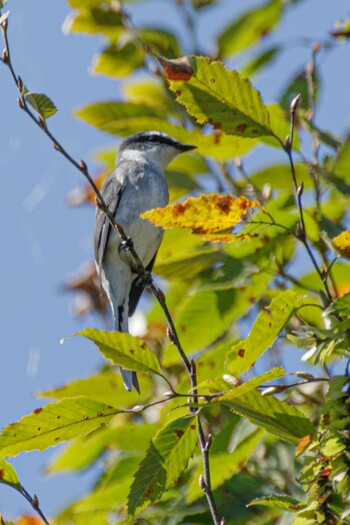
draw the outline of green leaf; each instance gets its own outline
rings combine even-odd
[[[0,10],[6,5],[7,1],[8,0],[0,0]]]
[[[232,375],[237,376],[248,370],[267,349],[272,346],[278,336],[288,322],[295,311],[306,302],[306,298],[300,296],[290,289],[286,291],[281,292],[272,300],[271,304],[260,312],[247,338],[234,345],[227,355],[226,368]]]
[[[275,27],[279,21],[282,13],[283,3],[281,0],[271,0],[260,7],[255,7],[241,16],[235,19],[233,23],[230,23],[218,37],[219,54],[224,57],[243,50],[259,41]]]
[[[176,36],[172,33],[163,29],[164,28],[148,27],[150,28],[144,27],[146,28],[140,28],[137,30],[137,34],[141,41],[146,43],[153,51],[168,58],[173,58],[177,57],[181,55],[181,49]]]
[[[284,376],[284,367],[277,367],[279,368],[274,368],[254,378],[240,384],[234,388],[234,389],[218,398],[218,402],[235,399],[240,396],[245,394],[250,391],[265,383]]]
[[[244,78],[236,71],[227,69],[224,64],[218,61],[212,61],[207,57],[200,57],[192,56],[175,61],[165,60],[160,60],[170,84],[170,89],[175,93],[177,101],[186,107],[189,114],[197,119],[198,124],[210,124],[215,129],[220,130],[230,135],[252,138],[264,136],[272,136],[273,132],[270,126],[269,112],[263,102],[260,94],[252,85],[248,79]]]
[[[261,190],[263,189],[265,185],[269,185],[274,190],[284,190],[293,191],[294,186],[289,165],[285,164],[271,164],[264,168],[251,174],[249,178],[250,182],[256,187]],[[313,181],[307,166],[305,164],[297,163],[294,165],[298,184],[303,183],[305,189],[312,187]]]
[[[349,39],[350,37],[350,18],[346,18],[336,22],[334,29],[331,33],[332,36],[339,39],[340,40]]]
[[[69,397],[85,396],[107,404],[113,404],[117,398],[119,407],[130,407],[140,402],[140,396],[135,390],[128,392],[124,387],[119,370],[104,369],[102,372],[83,379],[79,379],[56,388],[45,391],[40,391],[35,394],[39,397],[61,399]],[[140,389],[143,394],[148,394],[151,390],[152,383],[149,377],[144,375],[139,377]]]
[[[5,456],[14,456],[24,451],[42,450],[78,436],[84,435],[109,422],[120,411],[108,405],[83,397],[78,398],[67,398],[56,403],[51,403],[35,410],[30,414],[25,416],[17,422],[9,425],[3,429],[0,435],[0,455]]]
[[[65,21],[63,27],[63,31],[66,33],[73,32],[91,34],[101,34],[112,41],[116,41],[125,30],[123,26],[121,14],[116,11],[113,7],[109,6],[105,8],[100,7],[101,1],[97,5],[90,0],[86,1],[86,6],[81,6],[82,10],[68,17]]]
[[[103,131],[116,135],[123,134],[123,130],[127,129],[126,134],[129,130],[125,125],[125,119],[130,120],[145,119],[158,119],[162,117],[162,111],[155,108],[151,108],[141,104],[112,101],[103,101],[85,106],[75,111],[75,116]]]
[[[119,42],[115,44],[111,44],[95,57],[91,70],[95,74],[104,74],[104,75],[118,78],[127,76],[135,70],[143,66],[145,54],[141,47],[137,45],[132,41],[128,41],[121,38]]]
[[[221,259],[217,249],[213,244],[205,243],[198,237],[189,235],[187,231],[176,229],[176,230],[166,230],[155,264],[155,273],[168,279],[184,281],[183,280],[189,281],[208,267]]]
[[[225,289],[201,291],[197,291],[184,300],[179,306],[175,318],[175,323],[182,343],[186,349],[190,352],[201,349],[219,339],[237,317],[245,314],[252,308],[254,301],[266,288],[271,276],[264,272],[260,272],[251,276],[247,281],[247,285],[245,289],[236,289],[232,287]],[[175,360],[179,359],[174,355],[174,350],[169,348]]]
[[[139,456],[145,452],[151,439],[159,428],[160,423],[154,423],[140,424],[139,422],[127,421],[121,426],[111,427],[113,426],[101,427],[87,436],[77,438],[62,452],[52,460],[47,469],[48,472],[71,471],[79,471],[86,468],[96,461],[105,450],[118,450],[130,454]]]
[[[147,77],[145,78],[141,77],[141,79],[137,77],[136,79],[132,77],[125,80],[125,81],[122,87],[122,91],[127,101],[138,104],[142,104],[159,109],[161,108],[166,115],[174,112],[176,107],[167,90],[165,89],[164,84],[159,78]],[[178,159],[183,158],[180,155]]]
[[[161,376],[162,375],[156,354],[149,349],[144,341],[127,333],[102,331],[90,328],[87,328],[72,335],[84,337],[94,342],[102,354],[114,364],[121,366],[127,369],[148,373],[154,373]]]
[[[294,76],[285,87],[280,96],[280,104],[286,111],[290,111],[290,104],[294,97],[298,94],[302,95],[301,96],[298,107],[300,109],[307,110],[309,105],[308,98],[308,85],[305,70],[303,69]],[[314,70],[313,77],[313,81],[315,86],[319,87],[319,80]],[[317,100],[319,89],[315,89],[315,96]]]
[[[234,400],[226,401],[222,403],[229,407],[242,416],[246,417],[251,422],[286,441],[297,444],[301,438],[314,432],[316,427],[298,410],[294,407],[272,396],[262,396],[257,390],[252,390]]]
[[[264,51],[260,53],[244,66],[244,67],[241,71],[242,76],[250,78],[252,76],[256,74],[265,66],[271,63],[281,51],[281,48],[278,46],[273,46]]]
[[[169,423],[158,432],[152,440],[150,446],[135,475],[130,491],[128,503],[128,513],[133,516],[136,511],[161,498],[165,491],[174,486],[180,476],[186,468],[188,461],[192,456],[197,444],[197,426],[196,419],[191,417],[182,417],[182,418],[174,420]]]
[[[342,145],[337,156],[335,163],[334,169],[335,175],[345,181],[350,183],[350,134],[345,140]]]
[[[270,125],[274,133],[274,137],[268,136],[262,137],[260,140],[271,147],[281,147],[281,143],[284,144],[286,137],[290,131],[290,123],[289,112],[286,112],[280,104],[274,103],[266,106],[269,113],[270,119]],[[300,146],[300,139],[296,128],[293,135],[293,149],[299,150]],[[280,142],[275,139],[278,138]]]
[[[57,109],[51,99],[44,94],[31,92],[26,92],[24,95],[24,100],[31,105],[37,114],[45,120],[56,113]]]
[[[306,506],[297,500],[289,496],[285,495],[274,495],[267,496],[262,498],[257,498],[250,502],[248,506],[257,505],[262,505],[267,507],[279,509],[292,512],[297,512]]]
[[[86,10],[90,9],[94,7],[98,7],[102,4],[101,0],[67,0],[68,4],[74,9],[81,9]],[[111,0],[106,0],[104,3],[106,4],[111,3]]]
[[[115,135],[127,136],[149,129],[155,129],[164,132],[185,143],[196,145],[199,153],[222,160],[228,160],[235,156],[243,155],[253,148],[255,142],[250,139],[216,134],[204,135],[197,129],[189,131],[179,125],[168,122],[164,119],[164,110],[161,105],[157,107],[129,102],[105,101],[85,106],[75,111],[75,116],[95,127],[105,132]]]
[[[325,316],[327,316],[333,314],[337,314],[341,316],[348,317],[350,317],[350,292],[349,292],[340,297],[333,301],[331,305],[325,310],[324,315]]]
[[[21,487],[20,481],[18,476],[13,466],[7,461],[3,459],[0,459],[0,483],[5,483],[3,484],[11,485],[16,489],[20,489]]]

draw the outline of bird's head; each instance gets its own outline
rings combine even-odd
[[[164,133],[157,131],[147,131],[132,135],[122,142],[118,155],[119,158],[125,158],[136,159],[142,157],[145,159],[156,163],[163,169],[179,154],[195,149],[197,146],[183,144],[175,139]]]

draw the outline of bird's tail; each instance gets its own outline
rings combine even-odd
[[[125,388],[129,391],[132,391],[133,387],[135,388],[138,393],[139,395],[140,393],[140,389],[138,380],[137,375],[135,371],[127,370],[121,367],[120,366],[120,370]]]
[[[120,370],[125,388],[130,392],[134,387],[140,395],[140,389],[138,380],[137,375],[135,371],[125,369],[120,366]],[[115,328],[119,331],[125,333],[129,333],[128,326],[128,316],[124,310],[124,305],[119,306],[116,312],[114,312],[115,318]]]

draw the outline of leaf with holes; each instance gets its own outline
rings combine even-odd
[[[158,57],[161,64],[169,81],[170,88],[175,94],[178,102],[185,106],[189,114],[197,119],[198,124],[210,124],[216,129],[230,135],[237,135],[243,137],[255,138],[274,135],[270,122],[269,112],[262,100],[260,93],[256,90],[248,79],[244,78],[236,71],[227,69],[224,64],[218,61],[212,61],[207,57],[192,57],[173,60],[167,60],[162,57]]]
[[[128,502],[128,511],[130,515],[134,515],[136,511],[160,499],[164,492],[173,486],[186,468],[189,460],[192,456],[197,444],[197,423],[195,418],[191,417],[182,417],[182,418],[171,421],[156,434],[152,440],[144,458],[141,462],[134,478],[130,491]]]
[[[141,217],[149,220],[158,226],[165,228],[184,228],[191,229],[194,234],[199,236],[205,240],[228,242],[241,239],[239,235],[231,233],[235,226],[240,223],[243,218],[247,214],[249,209],[260,206],[259,202],[255,201],[251,201],[244,196],[236,197],[230,194],[224,195],[220,195],[213,193],[205,195],[201,195],[197,198],[191,197],[184,202],[166,206],[165,208],[157,208],[141,214]]]
[[[51,403],[35,410],[30,414],[25,416],[18,421],[7,426],[0,432],[0,456],[15,456],[21,452],[36,450],[40,451],[76,437],[87,434],[104,424],[108,423],[120,411],[113,407],[84,397],[77,398],[66,398],[56,403]]]
[[[27,92],[23,95],[26,102],[30,104],[38,115],[44,120],[52,116],[57,112],[57,108],[49,97],[44,94],[40,93],[31,92]]]
[[[154,373],[163,377],[160,368],[156,355],[149,349],[144,341],[127,333],[102,331],[90,328],[87,328],[77,333],[72,336],[82,336],[94,342],[102,354],[114,364],[118,365],[130,370],[138,371],[148,373]]]

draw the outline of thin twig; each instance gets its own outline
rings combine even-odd
[[[2,480],[2,483],[14,489],[24,497],[29,503],[45,524],[46,525],[50,525],[50,524],[48,520],[45,516],[39,505],[39,501],[37,496],[35,494],[32,498],[27,490],[20,484],[15,484]]]
[[[292,152],[293,141],[295,122],[295,117],[296,111],[300,97],[300,94],[291,102],[290,117],[290,134],[287,138],[284,145],[284,149],[287,154],[289,159],[293,182],[296,194],[296,199],[299,212],[300,221],[297,233],[297,237],[303,244],[309,256],[312,263],[324,286],[328,301],[332,303],[332,296],[329,289],[327,279],[327,273],[323,272],[319,267],[308,241],[306,233],[306,229],[304,216],[304,212],[302,204],[303,184],[299,185],[297,181],[295,169]]]
[[[200,477],[199,483],[207,499],[208,505],[213,519],[214,525],[220,525],[220,521],[216,505],[211,486],[210,468],[209,457],[209,453],[212,442],[211,434],[210,433],[206,439],[205,437],[200,417],[198,413],[198,437],[202,455],[204,477]],[[197,383],[196,366],[193,359],[191,362],[191,381],[193,392],[197,394]]]
[[[292,383],[285,385],[276,384],[264,385],[260,385],[256,387],[257,389],[262,390],[275,389],[279,392],[283,392],[288,389],[293,388],[307,384],[318,382],[329,382],[329,378],[312,378],[308,379],[307,379]]]

